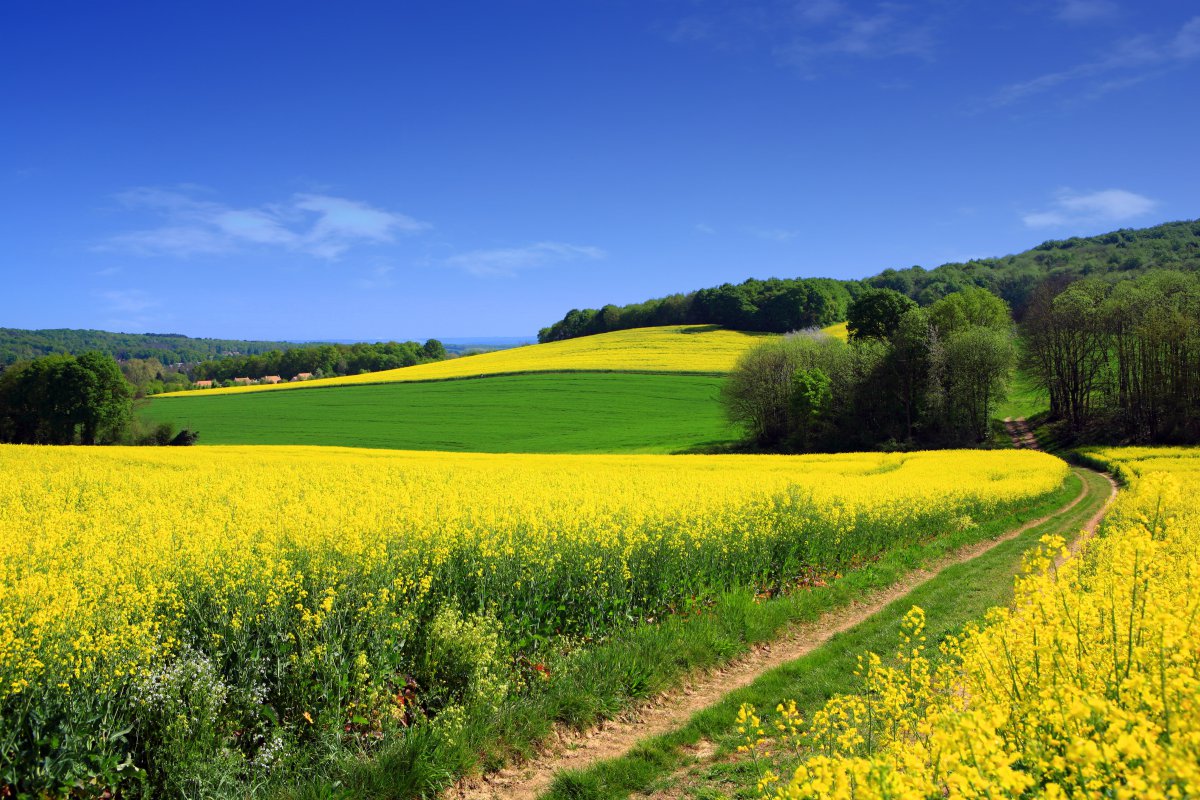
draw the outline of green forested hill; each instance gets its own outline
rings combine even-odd
[[[10,328],[0,328],[0,367],[20,361],[57,353],[76,354],[91,351],[100,351],[111,355],[120,360],[157,358],[163,364],[194,363],[233,354],[248,355],[265,353],[274,350],[286,350],[300,345],[287,342],[193,338],[177,334],[142,334],[116,333],[97,330],[62,329],[29,330]]]
[[[1200,270],[1200,220],[1167,223],[1145,229],[1124,229],[1092,237],[1048,241],[1016,255],[945,264],[930,271],[918,266],[901,270],[889,269],[859,282],[817,278],[751,280],[619,306],[607,305],[599,309],[573,309],[558,321],[538,332],[542,342],[650,325],[719,324],[733,329],[780,332],[806,327],[819,327],[844,320],[848,304],[863,287],[890,288],[904,293],[926,306],[949,293],[972,286],[981,286],[1005,298],[1019,318],[1035,285],[1052,278],[1072,279],[1089,275],[1123,276],[1156,269]]]
[[[1200,269],[1200,220],[1167,223],[1145,229],[1124,229],[1096,236],[1047,241],[1019,254],[946,264],[932,270],[915,267],[903,270],[887,270],[864,281],[869,286],[895,289],[909,295],[925,306],[947,294],[971,286],[982,286],[1004,298],[1018,315],[1022,313],[1033,288],[1045,280],[1055,278],[1070,280],[1086,276],[1109,276],[1113,279],[1140,274],[1150,269],[1169,269],[1190,271]]]

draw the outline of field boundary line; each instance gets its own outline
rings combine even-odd
[[[673,370],[594,368],[562,368],[558,369],[540,369],[516,370],[468,375],[396,380],[375,380],[312,386],[300,382],[295,385],[283,384],[256,386],[247,390],[240,387],[222,387],[215,389],[193,389],[168,392],[146,396],[147,400],[158,399],[166,400],[189,397],[215,397],[237,395],[277,394],[282,392],[323,390],[399,384],[423,384],[481,380],[490,378],[535,375],[573,375],[578,374],[645,375],[703,377],[725,377],[729,372],[697,370],[693,371]],[[222,391],[225,389],[239,389],[239,391]]]
[[[1074,499],[1051,513],[1025,523],[994,538],[961,547],[926,566],[912,570],[903,579],[840,608],[824,613],[814,621],[791,624],[780,636],[715,669],[699,672],[683,679],[679,687],[663,693],[616,718],[581,733],[559,725],[537,757],[487,774],[463,777],[442,794],[443,800],[535,800],[548,790],[559,771],[583,769],[601,761],[625,755],[642,740],[666,734],[729,693],[752,683],[761,675],[804,656],[867,619],[951,567],[965,563],[1022,534],[1068,513],[1093,493],[1084,474],[1093,471],[1075,467],[1076,474],[1083,478],[1080,492]],[[1099,513],[1088,524],[1099,524]]]

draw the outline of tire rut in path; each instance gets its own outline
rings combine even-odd
[[[969,561],[1029,530],[1070,511],[1091,493],[1086,478],[1080,492],[1073,500],[1052,513],[1026,523],[995,538],[960,549],[922,569],[913,570],[899,582],[872,593],[850,605],[821,615],[816,621],[792,625],[778,639],[756,646],[748,653],[716,669],[694,675],[679,688],[667,692],[613,720],[581,733],[560,726],[540,755],[528,761],[486,775],[463,778],[443,794],[443,800],[535,800],[549,789],[558,771],[582,769],[600,761],[625,755],[641,740],[667,733],[685,723],[691,716],[719,701],[726,694],[753,683],[760,675],[810,653],[837,635],[863,622],[951,566]],[[1087,524],[1094,529],[1104,511],[1100,511]]]
[[[1016,418],[1008,417],[1004,421],[1006,431],[1012,441],[1014,448],[1040,450],[1042,449],[1028,424],[1026,418]]]

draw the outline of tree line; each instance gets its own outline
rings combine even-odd
[[[985,288],[1007,301],[1018,320],[1023,319],[1036,290],[1046,281],[1063,284],[1090,277],[1114,283],[1157,269],[1184,271],[1200,270],[1200,220],[1167,223],[1143,229],[1123,229],[1096,236],[1047,241],[1021,253],[1002,257],[977,259],[962,263],[948,263],[930,271],[917,266],[901,270],[888,269],[864,281],[869,287],[893,289],[907,295],[926,307],[947,294],[971,287]]]
[[[607,305],[599,309],[572,309],[562,319],[539,331],[539,341],[544,342],[644,326],[683,324],[719,324],[743,330],[786,332],[824,326],[844,320],[848,306],[865,288],[894,290],[926,307],[951,294],[970,288],[983,288],[1005,300],[1018,320],[1023,318],[1036,288],[1047,280],[1065,282],[1104,275],[1111,283],[1159,268],[1188,271],[1200,269],[1200,220],[1168,223],[1144,229],[1124,229],[1097,236],[1048,241],[1016,255],[945,264],[929,271],[920,266],[885,270],[860,282],[828,279],[757,279],[621,306]]]
[[[279,375],[285,380],[303,373],[311,373],[315,377],[331,377],[392,369],[446,359],[448,353],[442,342],[431,338],[422,345],[414,341],[348,344],[325,344],[292,348],[287,350],[272,350],[259,355],[231,356],[198,364],[188,371],[193,380],[231,381],[238,377],[261,378],[268,375]]]
[[[723,386],[722,399],[730,418],[742,427],[756,448],[804,452],[843,451],[861,449],[966,446],[986,441],[991,436],[991,417],[1015,358],[1010,311],[1005,301],[984,289],[970,288],[947,295],[926,308],[894,289],[865,289],[848,307],[849,342],[818,333],[801,333],[765,342],[743,355]]]
[[[1034,292],[1022,325],[1025,365],[1049,396],[1049,417],[1074,440],[1099,442],[1200,443],[1200,278],[1195,273],[1152,271],[1118,284],[1095,278],[1073,281],[1049,280]]]
[[[264,353],[271,350],[285,350],[303,345],[287,342],[201,338],[193,338],[178,334],[147,333],[143,334],[118,333],[85,329],[49,329],[35,330],[0,328],[0,369],[14,363],[53,354],[77,355],[94,351],[110,355],[120,362],[132,359],[156,359],[167,365],[195,363],[232,354],[249,355]]]
[[[538,341],[543,343],[632,328],[666,325],[715,324],[739,330],[781,332],[826,326],[844,320],[847,308],[858,288],[858,283],[823,278],[791,279],[772,278],[767,280],[750,279],[740,284],[726,284],[685,294],[676,294],[626,306],[607,305],[599,309],[572,309],[561,320],[538,332]]]

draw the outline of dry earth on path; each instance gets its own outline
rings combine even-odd
[[[1013,443],[1015,449],[1025,449],[1042,450],[1033,434],[1025,418],[1016,418],[1009,417],[1004,420],[1005,428]]]

